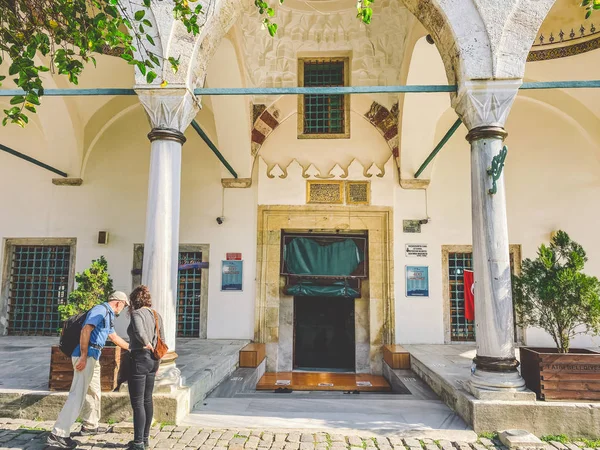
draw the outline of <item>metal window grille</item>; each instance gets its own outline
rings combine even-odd
[[[9,312],[9,319],[8,334],[13,335],[34,335],[43,336],[56,335],[61,323],[58,306],[65,303],[67,296],[70,267],[70,246],[19,246],[12,246],[12,251],[10,263],[9,294],[8,298]]]
[[[344,116],[345,104],[345,100],[344,95],[322,95],[310,94],[304,96],[304,134],[337,134],[344,133],[345,129],[345,120]],[[344,86],[344,61],[304,61],[304,87],[325,87]]]
[[[469,321],[465,319],[464,282],[464,269],[472,270],[472,253],[449,253],[448,259],[450,300],[451,341],[475,341],[475,325],[473,321]],[[511,274],[514,274],[514,255],[511,251],[510,258]],[[517,341],[517,331],[515,327],[515,341]],[[513,306],[513,315],[514,313],[514,304]]]
[[[448,259],[450,300],[450,305],[451,341],[475,341],[475,329],[474,322],[465,319],[464,282],[464,269],[472,270],[472,253],[449,253]]]
[[[179,270],[178,275],[179,279],[178,290],[177,329],[177,337],[199,337],[200,333],[200,315],[201,293],[201,268],[192,268]],[[202,262],[202,252],[179,252],[179,265]]]

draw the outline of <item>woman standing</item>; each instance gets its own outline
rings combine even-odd
[[[130,311],[131,319],[130,324],[127,330],[130,341],[130,376],[128,386],[133,413],[134,429],[134,439],[130,444],[130,450],[143,450],[149,448],[149,433],[153,417],[153,401],[152,397],[156,373],[159,366],[159,361],[154,355],[154,350],[157,346],[158,336],[157,331],[160,330],[160,337],[164,340],[164,333],[162,319],[157,312],[151,309],[151,295],[147,286],[142,285],[133,290],[130,296],[131,307]]]

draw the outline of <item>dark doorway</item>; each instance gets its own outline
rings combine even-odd
[[[294,369],[301,370],[355,372],[355,336],[354,299],[329,297],[294,297]]]

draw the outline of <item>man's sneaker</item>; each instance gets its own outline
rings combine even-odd
[[[87,436],[99,434],[104,434],[108,432],[108,429],[103,427],[89,428],[82,426],[81,430],[79,434],[79,435],[83,436]]]
[[[48,446],[60,448],[65,449],[74,449],[78,446],[78,442],[77,442],[70,438],[66,438],[58,436],[52,433],[50,433],[47,438],[46,443]]]

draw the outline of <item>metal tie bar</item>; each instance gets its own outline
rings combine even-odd
[[[59,175],[66,178],[68,177],[67,173],[59,170],[36,159],[15,150],[0,143],[0,149],[19,158],[34,164]]]
[[[462,121],[459,117],[452,126],[429,155],[424,162],[417,171],[414,176],[415,179],[418,178],[439,152],[452,136],[462,123]]]
[[[457,85],[405,85],[403,86],[356,86],[334,87],[291,87],[269,88],[198,88],[194,90],[195,95],[228,95],[304,95],[308,94],[323,95],[348,94],[393,93],[442,93],[447,92],[451,93],[457,91]],[[131,96],[136,95],[135,89],[113,88],[95,88],[91,89],[48,89],[43,92],[43,96]],[[600,80],[572,81],[530,82],[523,83],[519,89],[526,90],[553,89],[567,89],[600,88]],[[19,89],[5,89],[0,91],[0,97],[10,97],[18,95],[23,95],[23,91]]]
[[[191,124],[192,126],[208,146],[231,174],[234,178],[238,179],[238,175],[206,134],[195,120],[192,120]]]

